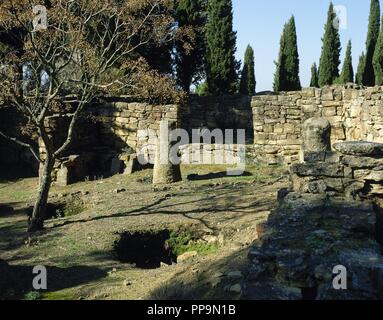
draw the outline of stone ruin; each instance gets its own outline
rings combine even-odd
[[[270,216],[267,222],[258,226],[258,239],[249,252],[250,265],[248,278],[243,282],[243,299],[314,300],[383,299],[383,291],[382,220],[382,211],[380,204],[383,197],[383,144],[364,142],[346,142],[336,143],[331,151],[330,136],[331,124],[324,118],[311,118],[303,124],[303,141],[301,153],[301,163],[295,164],[290,169],[291,185],[289,189],[281,190],[278,195],[279,206]],[[347,269],[347,290],[337,290],[334,286],[335,268],[341,266]]]

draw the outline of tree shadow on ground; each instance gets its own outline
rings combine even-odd
[[[240,218],[246,215],[252,215],[255,213],[252,209],[257,208],[257,211],[262,211],[262,208],[273,206],[276,200],[260,199],[245,204],[237,199],[233,193],[235,191],[239,192],[239,196],[243,192],[239,189],[230,185],[224,185],[210,190],[203,199],[198,200],[199,206],[191,209],[187,209],[183,206],[195,204],[196,200],[179,201],[171,203],[164,203],[169,199],[165,197],[155,201],[153,203],[125,212],[120,212],[108,215],[97,216],[87,219],[65,221],[57,224],[52,228],[57,228],[72,224],[89,222],[101,220],[134,216],[155,215],[159,214],[166,215],[179,215],[189,219],[200,223],[210,230],[215,231],[215,227],[209,224],[208,217],[212,214],[221,214],[230,213],[230,217],[222,217],[221,222],[226,222],[231,220]],[[221,204],[217,204],[219,198],[228,200]],[[182,199],[182,194],[177,194],[175,198]]]
[[[2,164],[0,162],[0,181],[1,183],[10,182],[15,182],[23,179],[37,177],[38,173],[37,172],[26,165],[22,165]]]
[[[32,284],[33,280],[36,275],[32,273],[34,266],[28,266],[10,265],[6,262],[0,259],[0,289],[0,299],[8,300],[11,299],[22,299],[27,292],[35,291]],[[74,266],[66,268],[60,268],[52,266],[47,266],[47,284],[48,290],[43,292],[52,292],[80,285],[80,284],[87,283],[104,277],[108,274],[106,272],[97,268],[85,266]]]
[[[11,216],[15,214],[15,210],[14,210],[13,206],[12,206],[8,204],[0,204],[0,218],[3,217],[7,217]]]
[[[248,267],[247,254],[249,248],[245,247],[219,260],[212,262],[197,264],[175,275],[170,281],[155,289],[150,293],[147,299],[152,300],[235,300],[240,298],[240,292],[231,291],[230,288],[240,285],[247,272]],[[242,278],[230,276],[232,271],[239,271],[243,274]]]
[[[191,174],[187,176],[187,180],[192,181],[210,180],[217,179],[228,178],[232,178],[233,176],[228,175],[227,171],[223,171],[225,172],[212,173],[201,175],[195,174]],[[235,176],[248,177],[253,175],[249,172],[244,172],[243,174],[237,175]]]

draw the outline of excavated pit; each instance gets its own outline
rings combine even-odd
[[[169,265],[177,262],[177,257],[173,252],[171,248],[165,243],[170,237],[170,230],[162,230],[155,232],[126,232],[121,234],[119,239],[114,243],[114,250],[119,261],[125,263],[134,264],[137,268],[144,269],[153,269],[160,268],[162,263]]]

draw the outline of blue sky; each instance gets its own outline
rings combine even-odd
[[[280,38],[284,23],[294,14],[296,19],[298,42],[300,58],[300,74],[302,86],[308,86],[310,81],[310,69],[313,62],[319,63],[322,41],[328,8],[330,1],[323,0],[233,0],[234,16],[234,28],[237,32],[237,58],[242,60],[247,44],[251,44],[255,52],[255,66],[257,82],[257,91],[271,90],[275,68],[274,62],[278,55]],[[352,39],[353,49],[353,63],[355,73],[361,52],[365,50],[365,44],[367,33],[370,0],[333,0],[334,6],[343,6],[347,11],[347,28],[340,30],[342,45],[342,63],[348,39]]]

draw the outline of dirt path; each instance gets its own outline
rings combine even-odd
[[[205,180],[210,172],[220,172],[220,168],[198,168],[198,180],[186,181],[187,174],[196,172],[196,168],[183,168],[185,181],[171,187],[153,188],[150,182],[151,171],[143,171],[130,176],[117,176],[100,181],[80,183],[66,188],[53,188],[51,200],[56,202],[76,196],[80,196],[87,210],[77,215],[47,221],[46,230],[29,240],[25,233],[25,209],[33,198],[36,179],[27,179],[3,186],[0,201],[15,209],[14,213],[0,212],[0,257],[11,266],[12,272],[25,281],[16,292],[9,292],[8,296],[28,293],[31,267],[38,264],[48,266],[49,292],[42,296],[47,299],[136,299],[191,298],[234,299],[239,296],[238,287],[247,265],[247,250],[256,237],[256,225],[267,218],[268,214],[276,205],[277,190],[288,185],[284,168],[255,167],[249,168],[250,176]],[[161,268],[145,270],[117,261],[112,246],[124,231],[156,231],[165,229],[174,230],[179,229],[198,230],[201,234],[214,236],[220,243],[218,250],[210,255],[199,255],[170,266],[162,264]]]

